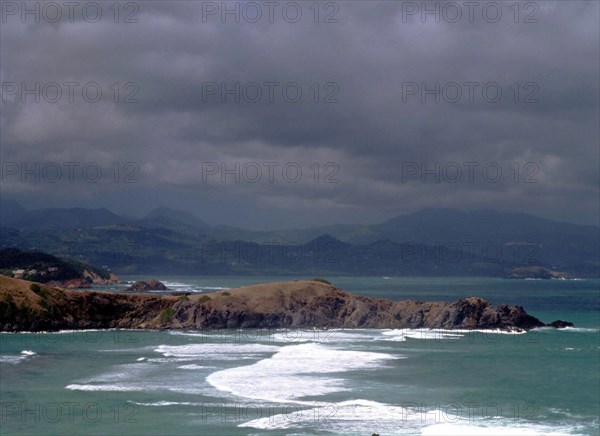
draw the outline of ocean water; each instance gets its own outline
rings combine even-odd
[[[469,296],[481,296],[494,303],[518,304],[547,323],[558,318],[575,322],[576,328],[559,330],[543,328],[524,333],[423,330],[258,330],[236,331],[134,331],[120,330],[0,335],[0,434],[91,434],[300,435],[317,434],[372,435],[600,435],[600,300],[598,280],[507,280],[483,278],[406,278],[336,277],[331,280],[340,287],[356,293],[387,298],[450,301]],[[279,277],[157,277],[176,289],[199,292],[286,279]]]

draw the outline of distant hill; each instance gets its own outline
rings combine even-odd
[[[210,225],[194,215],[186,211],[181,211],[170,209],[165,207],[161,207],[153,210],[142,219],[135,222],[136,225],[148,228],[163,228],[185,233],[196,233],[204,231],[210,228]]]
[[[42,251],[97,265],[105,265],[122,274],[153,273],[194,274],[264,274],[315,273],[374,275],[472,275],[510,277],[515,267],[543,268],[576,277],[598,277],[600,269],[600,228],[558,222],[520,213],[508,213],[485,210],[467,212],[451,209],[425,209],[416,213],[400,216],[376,225],[335,225],[305,229],[254,231],[224,226],[211,226],[191,213],[164,208],[155,209],[142,219],[124,218],[105,209],[92,210],[75,208],[25,211],[18,221],[0,228],[0,246]]]
[[[105,208],[95,209],[73,208],[46,208],[27,211],[15,217],[11,220],[3,221],[2,225],[6,227],[12,227],[24,230],[42,230],[82,228],[122,224],[127,224],[129,220],[113,213]]]
[[[20,204],[14,200],[3,199],[1,202],[0,213],[0,226],[7,226],[16,222],[20,217],[24,215],[27,210]]]
[[[480,210],[468,212],[451,209],[424,209],[416,213],[397,217],[372,227],[374,232],[369,239],[381,239],[385,237],[397,242],[412,241],[432,242],[449,241],[481,241],[487,239],[495,241],[504,241],[517,238],[541,236],[550,237],[589,237],[598,232],[598,228],[558,222],[522,213],[509,213],[486,210]]]

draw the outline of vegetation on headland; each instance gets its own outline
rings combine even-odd
[[[298,281],[263,284],[204,295],[191,295],[186,300],[176,296],[152,294],[72,291],[0,276],[0,331],[28,331],[106,328],[163,329],[318,328],[434,328],[457,329],[527,329],[544,326],[542,322],[527,314],[521,306],[500,305],[494,308],[487,301],[476,297],[466,298],[453,303],[439,302],[395,301],[354,295],[329,285],[315,281]],[[559,327],[567,325],[563,320],[554,324]]]
[[[172,319],[175,314],[175,309],[172,307],[168,307],[164,309],[163,309],[160,315],[160,318],[161,322],[165,323],[169,323]]]
[[[37,251],[25,251],[14,248],[0,249],[0,274],[16,278],[43,283],[50,283],[67,287],[69,283],[76,287],[81,287],[118,281],[118,278],[107,269],[99,268],[71,259],[62,259],[55,256]]]

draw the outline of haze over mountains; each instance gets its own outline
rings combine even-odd
[[[508,276],[513,268],[525,266],[537,266],[567,272],[574,276],[598,276],[600,232],[598,227],[557,222],[526,214],[482,210],[466,212],[452,209],[425,209],[413,214],[403,215],[375,225],[334,225],[301,229],[255,231],[224,226],[212,226],[191,213],[160,207],[141,218],[123,217],[106,209],[60,208],[27,210],[15,201],[3,201],[0,216],[2,231],[2,247],[43,250],[52,254],[72,256],[99,265],[106,265],[121,273],[163,272],[198,274],[315,272],[349,274],[415,274]]]

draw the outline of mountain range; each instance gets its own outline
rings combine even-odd
[[[1,248],[11,247],[40,250],[51,254],[72,257],[97,265],[106,265],[119,274],[153,272],[180,274],[269,274],[307,272],[313,273],[379,275],[459,275],[510,276],[510,270],[521,267],[539,267],[579,277],[597,277],[600,263],[600,228],[553,221],[522,213],[510,213],[487,210],[465,211],[453,209],[426,209],[372,225],[334,225],[301,229],[258,231],[219,225],[213,226],[189,212],[160,207],[141,218],[121,216],[107,209],[57,208],[28,210],[14,201],[3,200],[0,207]]]

